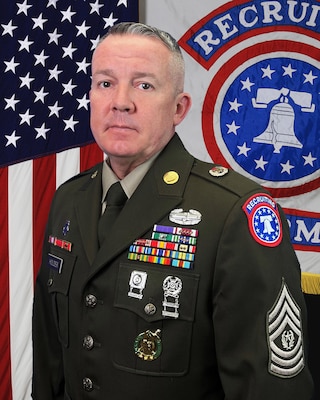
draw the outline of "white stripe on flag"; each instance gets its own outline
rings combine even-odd
[[[9,220],[9,276],[10,318],[11,362],[13,400],[22,400],[31,398],[32,347],[31,340],[32,303],[33,299],[33,275],[32,230],[32,161],[27,161],[10,167],[8,180],[9,208],[8,214]]]
[[[58,187],[67,180],[80,172],[80,148],[79,147],[61,152],[56,154],[56,187]]]

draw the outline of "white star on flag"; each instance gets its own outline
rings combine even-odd
[[[10,145],[10,144],[14,146],[15,147],[17,147],[16,143],[17,141],[18,140],[22,138],[20,136],[16,136],[16,131],[13,131],[11,135],[5,135],[5,136],[7,140],[6,147]]]
[[[29,399],[31,394],[32,360],[31,319],[34,281],[40,264],[42,243],[49,208],[55,189],[67,179],[103,160],[103,153],[94,142],[89,123],[89,93],[91,81],[90,63],[92,54],[100,39],[114,23],[124,21],[138,21],[138,0],[130,0],[117,6],[118,0],[1,0],[0,27],[0,65],[2,69],[0,95],[3,100],[0,106],[2,137],[0,144],[0,184],[1,188],[0,205],[2,212],[0,228],[0,263],[1,267],[0,284],[2,292],[0,333],[3,346],[0,354],[1,398],[8,400]]]

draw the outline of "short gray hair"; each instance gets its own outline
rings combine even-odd
[[[142,23],[134,22],[124,22],[113,25],[108,31],[100,40],[99,43],[100,43],[107,37],[113,35],[138,35],[157,39],[161,41],[169,50],[172,54],[173,65],[176,69],[176,73],[182,78],[181,83],[178,88],[179,93],[183,91],[183,87],[185,70],[185,66],[183,56],[180,48],[177,42],[169,33],[159,29]]]

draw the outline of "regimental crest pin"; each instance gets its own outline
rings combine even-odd
[[[209,170],[209,174],[213,176],[214,177],[221,177],[227,174],[228,174],[229,171],[228,168],[222,166],[216,165]]]
[[[301,311],[295,302],[286,284],[283,282],[279,295],[274,305],[267,315],[267,326],[269,350],[269,364],[268,369],[271,374],[284,378],[289,378],[297,375],[303,368],[305,364],[303,342],[301,315]]]

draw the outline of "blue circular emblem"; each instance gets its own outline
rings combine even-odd
[[[266,244],[271,244],[276,243],[279,239],[280,233],[280,229],[279,220],[277,216],[273,210],[268,206],[264,205],[257,208],[252,217],[252,230],[256,236],[258,240]]]
[[[242,207],[248,219],[249,230],[253,238],[259,243],[265,246],[274,247],[281,243],[282,237],[282,226],[276,203],[269,195],[262,193],[251,196]]]
[[[243,70],[231,83],[224,97],[220,115],[221,135],[227,149],[234,160],[246,171],[253,176],[270,181],[292,181],[309,175],[317,171],[320,165],[320,152],[318,128],[319,124],[317,110],[319,109],[320,71],[317,67],[302,60],[280,57],[260,61]]]
[[[319,122],[320,62],[304,54],[314,54],[314,48],[308,44],[291,41],[279,41],[256,44],[239,52],[222,66],[211,82],[204,101],[202,121],[205,141],[209,153],[215,162],[228,166],[253,179],[270,190],[275,197],[292,196],[316,189],[320,186],[320,139],[318,131]]]

